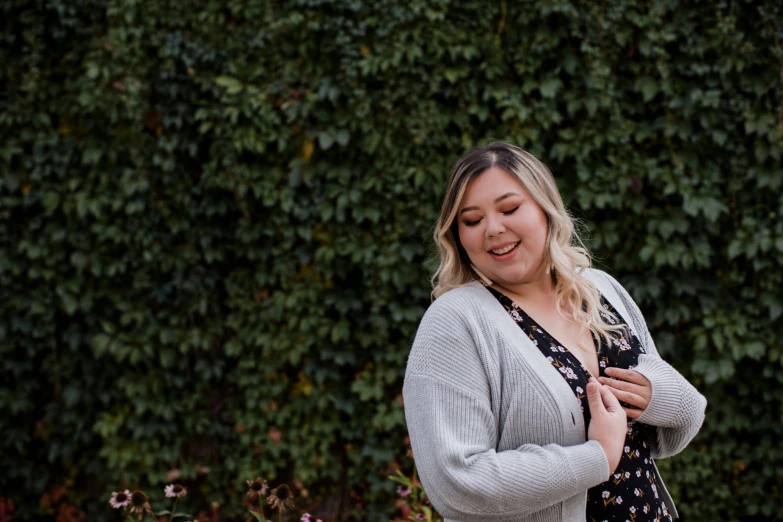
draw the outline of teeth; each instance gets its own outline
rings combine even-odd
[[[518,242],[507,246],[507,247],[497,250],[492,250],[491,252],[497,255],[502,255],[509,252],[515,248],[517,246]]]

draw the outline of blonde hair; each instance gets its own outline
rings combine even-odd
[[[609,346],[612,342],[612,333],[619,331],[626,335],[627,330],[624,326],[610,323],[600,313],[609,313],[601,307],[597,287],[580,271],[591,266],[591,257],[580,237],[573,220],[566,209],[552,174],[540,160],[525,150],[503,141],[493,141],[487,145],[470,150],[459,159],[451,171],[439,218],[435,226],[434,239],[438,249],[440,263],[432,278],[434,300],[450,289],[466,284],[479,278],[459,240],[457,218],[457,213],[468,183],[491,167],[498,167],[517,177],[546,215],[548,230],[543,263],[549,266],[555,293],[555,302],[559,313],[565,317],[564,309],[569,311],[571,319],[605,340]]]

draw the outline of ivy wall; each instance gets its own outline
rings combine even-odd
[[[567,204],[583,222],[597,265],[614,273],[640,303],[662,354],[708,396],[704,429],[685,452],[659,464],[684,520],[783,520],[777,501],[783,496],[783,327],[783,91],[783,9],[777,1],[600,1],[186,0],[5,0],[0,8],[0,495],[14,502],[16,520],[54,520],[53,491],[88,520],[113,520],[107,496],[122,485],[157,491],[176,475],[200,508],[219,501],[225,520],[241,520],[244,480],[258,477],[295,484],[300,509],[342,520],[387,520],[394,515],[395,484],[387,476],[397,466],[410,473],[401,390],[406,359],[419,320],[429,303],[430,237],[449,168],[466,149],[494,138],[509,140],[537,154],[554,172]]]

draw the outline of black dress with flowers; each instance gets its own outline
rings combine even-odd
[[[660,494],[662,488],[660,480],[653,465],[649,447],[646,441],[655,436],[654,427],[630,420],[623,454],[619,465],[609,480],[588,490],[586,515],[589,522],[626,522],[661,521],[672,522],[672,518]],[[503,306],[512,318],[559,372],[571,387],[582,408],[586,432],[591,418],[588,404],[586,388],[590,373],[573,354],[540,326],[509,298],[491,287],[486,287]],[[644,352],[635,334],[631,331],[630,341],[619,335],[614,336],[613,346],[607,346],[605,341],[594,337],[596,344],[601,343],[598,356],[600,376],[606,376],[605,367],[630,369],[638,365],[638,355]],[[625,324],[620,316],[602,295],[601,306],[615,316],[601,312],[605,320],[613,324]]]

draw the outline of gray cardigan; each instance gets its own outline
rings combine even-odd
[[[586,490],[610,479],[608,462],[599,442],[585,440],[585,426],[580,406],[568,384],[483,285],[475,281],[446,292],[431,304],[420,323],[408,360],[403,388],[404,408],[413,454],[422,484],[434,508],[450,522],[557,522],[586,521]],[[673,368],[659,357],[638,306],[616,280],[600,270],[588,269],[584,272],[637,335],[646,353],[640,355],[636,371],[647,377],[652,385],[652,400],[637,421],[657,427],[657,440],[649,441],[653,457],[664,458],[680,452],[695,437],[703,422],[706,399]],[[665,485],[662,494],[672,516],[678,516]]]

